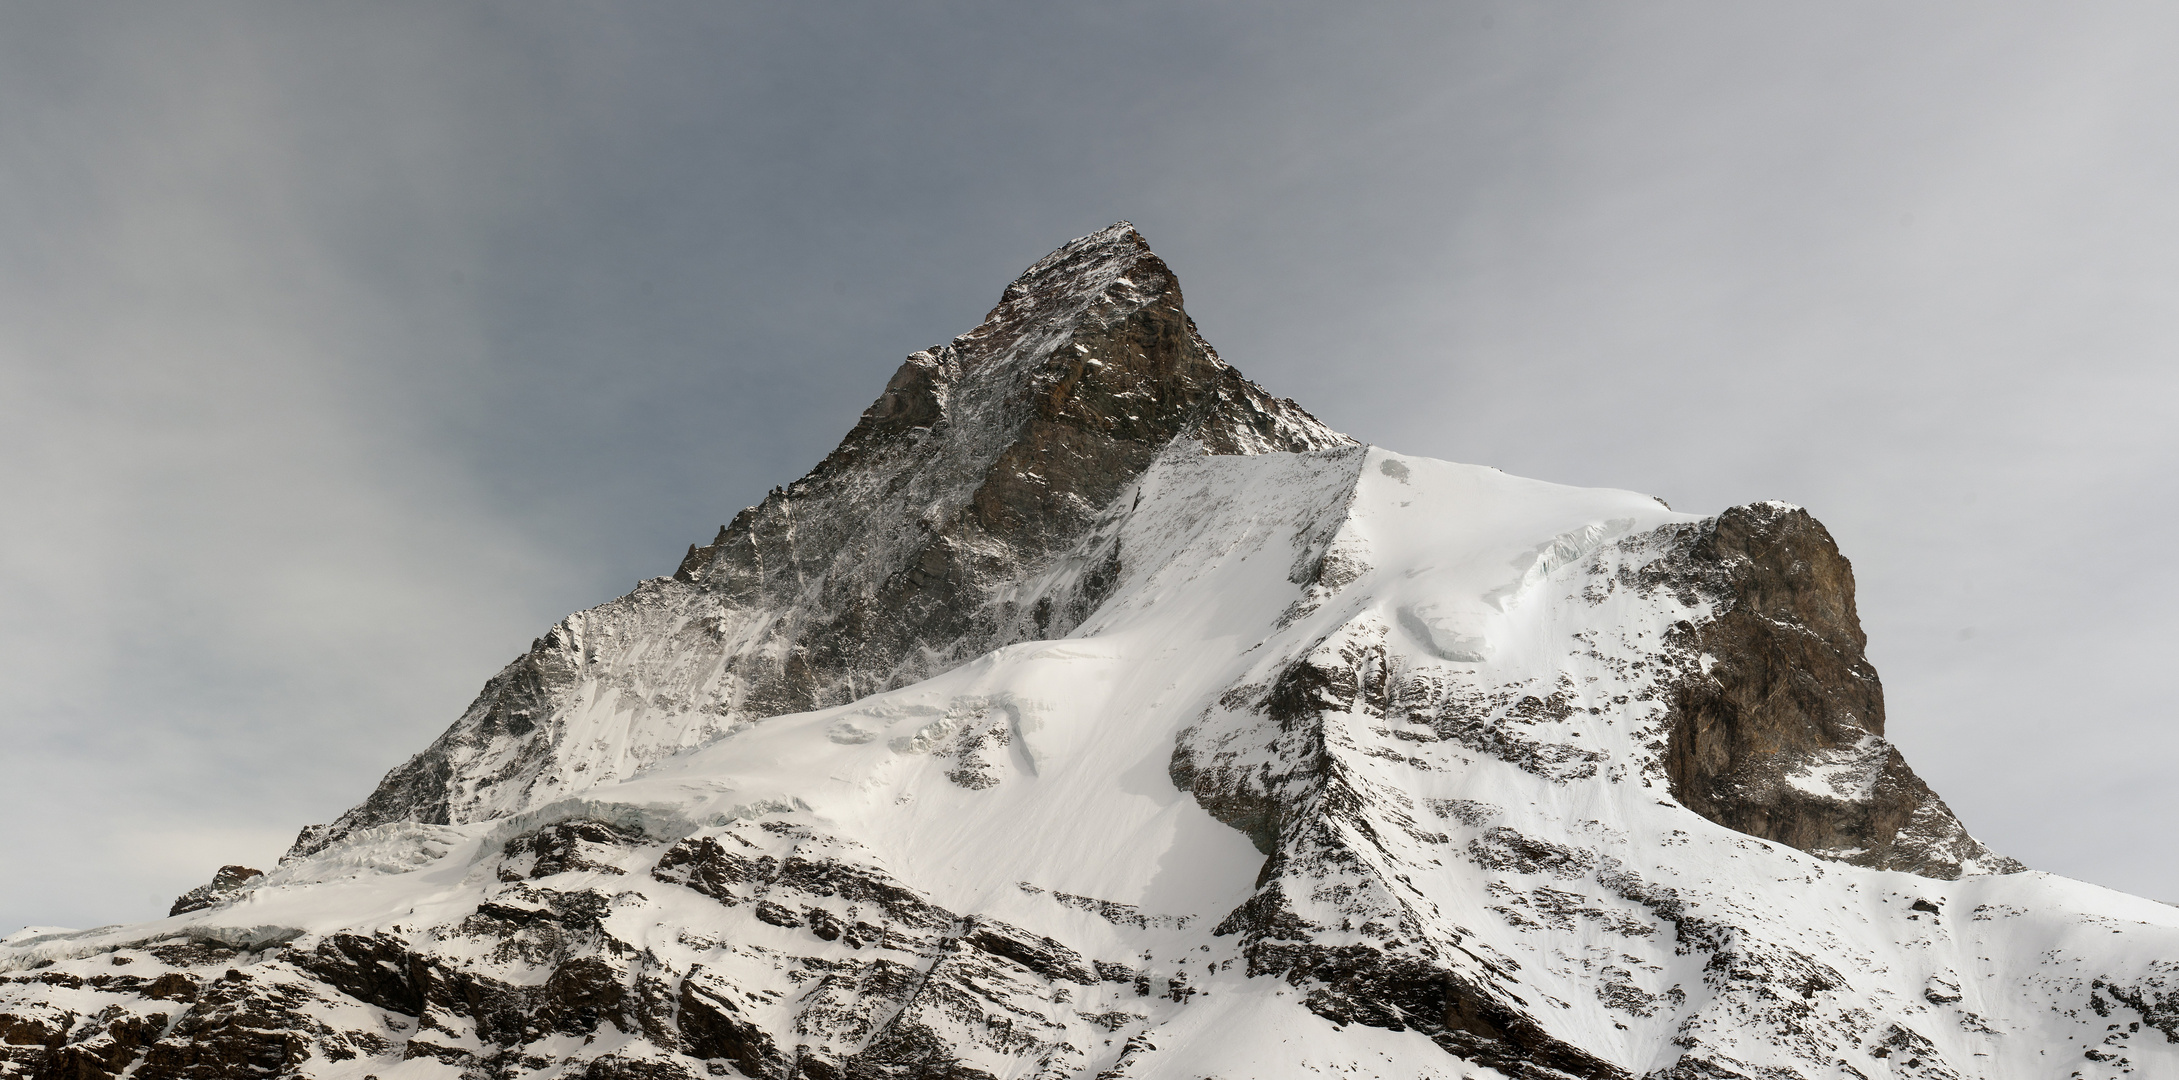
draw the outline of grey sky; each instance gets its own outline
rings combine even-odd
[[[1852,557],[1895,741],[1983,839],[2039,868],[2179,899],[2171,690],[2179,561],[2170,558],[2179,418],[2179,14],[2154,4],[570,4],[16,4],[0,10],[0,895],[0,927],[146,919],[225,861],[269,863],[302,825],[330,819],[449,723],[488,676],[560,615],[619,594],[831,448],[906,353],[972,327],[1012,275],[1062,241],[1127,217],[1177,269],[1203,331],[1242,370],[1360,439],[1546,479],[1647,490],[1688,511],[1776,497],[1811,507]]]

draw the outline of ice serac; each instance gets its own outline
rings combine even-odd
[[[562,621],[492,680],[460,719],[429,748],[392,772],[366,801],[328,826],[305,829],[292,852],[307,855],[356,830],[394,821],[454,824],[516,813],[626,776],[661,757],[709,742],[741,722],[838,703],[921,679],[1013,641],[1063,636],[1102,600],[1113,576],[1114,547],[1080,543],[1160,451],[1182,441],[1219,455],[1309,451],[1353,444],[1288,400],[1272,397],[1221,360],[1188,318],[1177,278],[1125,221],[1064,246],[1025,271],[975,330],[910,356],[839,446],[808,475],[742,512],[707,545],[692,548],[672,577],[644,582],[628,596]]]
[[[1487,1080],[2043,1080],[2050,1077],[2179,1076],[2179,909],[2020,868],[1982,848],[1885,742],[1881,688],[1864,655],[1849,565],[1813,517],[1779,503],[1687,516],[1635,492],[1565,487],[1354,444],[1238,378],[1193,333],[1165,267],[1123,225],[1069,245],[1027,273],[976,332],[911,358],[837,452],[632,595],[566,621],[499,677],[448,735],[269,874],[231,867],[154,923],[27,932],[0,942],[0,1077],[311,1077],[852,1080],[1269,1080],[1318,1076]]]

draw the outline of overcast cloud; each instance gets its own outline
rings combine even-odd
[[[223,862],[270,863],[302,825],[329,820],[453,720],[484,680],[560,615],[616,596],[831,448],[906,353],[970,328],[1024,266],[1067,239],[1127,217],[1176,268],[1203,332],[1243,371],[1362,440],[1561,482],[1635,488],[1699,513],[1769,497],[1808,505],[1853,558],[1894,739],[1982,839],[2036,867],[2179,900],[2172,695],[2179,561],[2167,555],[2179,485],[2179,14],[2151,4],[622,4],[19,4],[0,9],[0,820],[0,928],[148,919]]]

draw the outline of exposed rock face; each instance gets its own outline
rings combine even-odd
[[[170,916],[210,907],[226,901],[251,881],[262,876],[262,871],[236,865],[228,865],[220,868],[210,883],[194,888],[178,897],[169,911]]]
[[[20,935],[0,945],[0,1077],[239,1076],[797,1080],[1189,1080],[1332,1075],[1697,1080],[2065,1075],[2077,1063],[2179,1076],[2179,916],[2158,905],[2019,869],[1982,849],[1884,741],[1881,689],[1863,654],[1850,567],[1812,517],[1775,503],[1695,519],[1631,492],[1567,488],[1356,445],[1239,378],[1193,333],[1168,270],[1122,225],[1068,245],[1026,273],[976,332],[910,358],[838,451],[633,594],[566,620],[499,676],[448,734],[268,875],[231,866],[154,924]]]
[[[707,742],[736,723],[841,702],[918,680],[1013,641],[1063,636],[1099,603],[1111,581],[1113,549],[1081,544],[1115,497],[1167,446],[1190,439],[1214,455],[1289,452],[1353,445],[1288,400],[1273,398],[1219,359],[1186,314],[1177,278],[1125,222],[1068,244],[1028,269],[974,331],[910,356],[845,440],[808,475],[742,512],[708,546],[692,547],[673,577],[646,582],[629,596],[563,621],[493,679],[459,721],[428,749],[389,774],[372,796],[331,825],[303,830],[292,852],[302,856],[356,830],[391,821],[457,823],[522,811],[623,776],[663,755]]]
[[[745,823],[719,835],[662,845],[608,821],[570,820],[511,840],[491,864],[502,891],[428,944],[400,934],[338,934],[251,951],[207,943],[115,951],[115,975],[30,974],[10,980],[18,988],[0,1025],[0,1076],[152,1076],[168,1080],[313,1074],[398,1048],[399,1060],[445,1063],[446,1075],[521,1076],[565,1065],[549,1047],[635,1039],[633,1052],[596,1054],[568,1076],[662,1078],[720,1075],[815,1080],[899,1075],[991,1079],[963,1057],[1031,1055],[1044,1076],[1079,1076],[1115,1030],[1140,1025],[1148,1001],[1173,1005],[1192,995],[1183,970],[1153,974],[1140,955],[1088,959],[1066,945],[992,917],[951,912],[896,879],[853,842],[777,822]],[[531,886],[571,871],[534,861],[535,853],[582,846],[600,859],[586,869],[645,880],[660,893],[698,898],[706,928],[684,927],[683,937],[763,938],[782,954],[751,969],[676,968],[615,933],[614,922],[632,906],[626,889]],[[1071,900],[1116,925],[1144,924],[1131,906]],[[22,997],[65,997],[74,1008],[23,1004]]]
[[[1965,872],[2014,872],[2024,868],[1975,842],[1940,798],[1913,773],[1899,752],[1885,740],[1882,686],[1864,654],[1866,640],[1856,614],[1852,568],[1823,526],[1799,508],[1768,503],[1734,508],[1686,532],[1679,548],[1656,571],[1673,586],[1693,590],[1711,601],[1719,613],[1691,628],[1676,644],[1699,655],[1698,667],[1680,683],[1674,703],[1666,765],[1673,795],[1686,806],[1727,827],[1851,864],[1951,879]]]
[[[393,1045],[377,1012],[266,952],[179,939],[167,945],[100,955],[97,973],[81,976],[52,970],[6,978],[0,988],[11,999],[0,1021],[0,1076],[100,1078],[124,1075],[170,1080],[221,1080],[241,1076],[293,1076],[309,1061],[322,1066],[380,1054]]]

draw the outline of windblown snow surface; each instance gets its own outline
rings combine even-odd
[[[595,893],[599,931],[668,985],[695,986],[777,1041],[780,1060],[847,1060],[912,1020],[949,1036],[954,1063],[993,1077],[1500,1077],[1411,1026],[1309,1007],[1319,983],[1245,952],[1278,936],[1235,914],[1270,889],[1318,950],[1354,947],[1425,961],[1525,1012],[1548,1038],[1594,1055],[1587,1075],[1988,1078],[2179,1076],[2171,981],[2179,958],[2179,909],[2042,873],[1974,873],[1949,881],[1847,866],[1728,830],[1676,804],[1663,777],[1660,687],[1705,657],[1672,657],[1662,643],[1676,624],[1705,619],[1700,602],[1641,584],[1640,570],[1696,519],[1636,493],[1553,485],[1375,448],[1215,457],[1181,442],[1149,469],[1085,544],[1119,543],[1122,580],[1067,638],[1011,645],[920,683],[834,708],[758,721],[580,795],[470,825],[379,825],[275,870],[226,905],[137,926],[25,933],[0,946],[6,1008],[96,1013],[102,972],[157,977],[183,942],[238,946],[241,978],[308,987],[294,958],[340,935],[395,939],[417,954],[519,986],[544,982],[549,963],[475,927]],[[541,1033],[516,1052],[444,1011],[435,1020],[298,988],[298,1013],[328,1033],[294,1070],[323,1077],[455,1077],[480,1058],[570,1077],[610,1055],[726,1072],[672,1039],[607,1025],[586,1037]],[[1362,655],[1391,700],[1434,700],[1437,712],[1364,706],[1326,711],[1317,731],[1284,730],[1263,703],[1298,660]],[[830,859],[903,896],[881,920],[866,889],[804,890],[684,871],[709,850],[752,862]],[[1289,802],[1276,819],[1253,831],[1215,818],[1183,785],[1214,773]],[[621,838],[546,868],[518,839],[560,821],[604,822]],[[952,1005],[874,991],[867,963],[882,953],[910,984],[977,959]],[[1865,797],[1850,760],[1794,781],[1803,791]],[[973,945],[981,925],[1046,950]],[[1319,763],[1297,780],[1300,739]],[[923,938],[902,905],[932,914]]]

